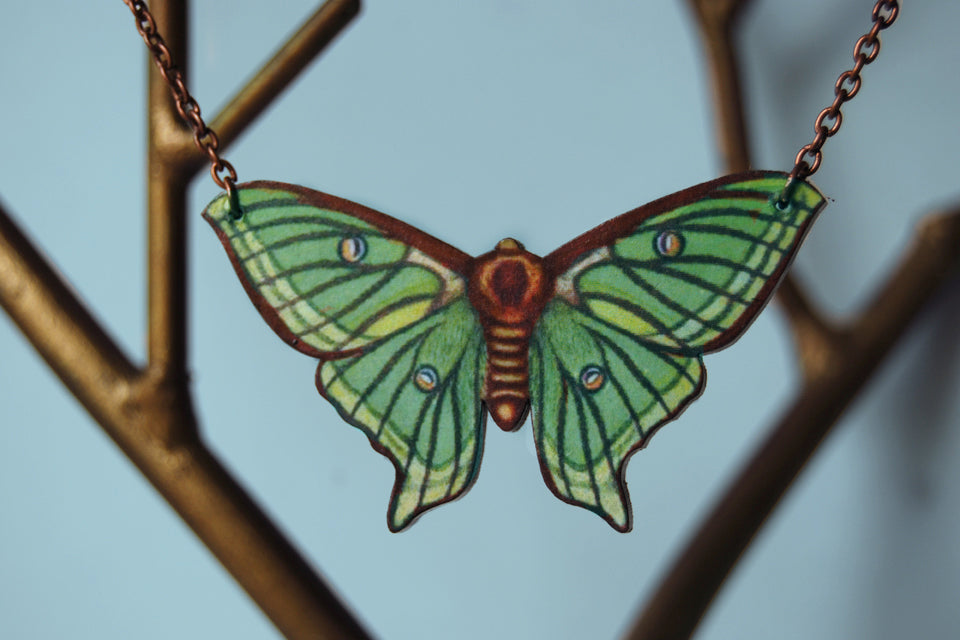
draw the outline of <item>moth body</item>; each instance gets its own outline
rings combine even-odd
[[[499,242],[495,250],[476,259],[468,286],[470,301],[478,313],[483,330],[487,349],[487,366],[484,384],[484,400],[496,424],[505,431],[515,430],[523,423],[529,406],[529,344],[534,325],[548,298],[549,284],[542,258],[526,251],[520,243],[508,237]]]

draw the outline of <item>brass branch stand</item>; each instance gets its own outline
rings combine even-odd
[[[149,87],[148,209],[149,263],[148,361],[143,367],[134,366],[0,207],[0,304],[65,385],[187,523],[285,636],[292,638],[369,638],[364,628],[200,440],[186,373],[186,319],[185,190],[207,159],[194,146],[191,134],[179,119],[165,84],[151,63]],[[632,639],[689,638],[729,572],[800,470],[929,297],[960,266],[960,210],[927,218],[897,268],[862,312],[841,327],[827,322],[792,279],[784,283],[777,295],[787,312],[805,379],[795,399],[680,555],[626,636]],[[359,0],[328,0],[210,123],[228,146],[359,11]],[[688,0],[699,22],[713,81],[721,152],[728,172],[746,170],[749,158],[733,40],[736,15],[747,2],[743,0]],[[186,0],[154,0],[151,6],[175,60],[186,63]]]

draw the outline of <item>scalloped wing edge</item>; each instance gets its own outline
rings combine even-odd
[[[598,506],[584,504],[562,494],[554,481],[546,463],[538,453],[537,460],[545,484],[552,494],[564,503],[591,511],[600,517],[615,530],[621,533],[629,533],[633,528],[634,521],[632,503],[630,499],[626,474],[628,463],[636,453],[647,447],[651,439],[662,427],[678,418],[705,391],[707,372],[701,356],[694,356],[699,363],[700,373],[700,380],[698,385],[680,405],[648,430],[640,440],[626,452],[615,474],[615,480],[621,502],[624,508],[625,520],[621,523],[616,521],[613,516]]]
[[[342,420],[364,434],[373,450],[388,460],[394,466],[395,476],[386,517],[388,529],[394,533],[405,531],[425,513],[435,508],[460,499],[472,488],[478,478],[485,447],[487,412],[485,404],[481,402],[479,425],[476,447],[476,458],[468,479],[458,491],[443,499],[434,503],[414,509],[409,516],[397,524],[394,519],[402,490],[407,476],[400,462],[387,447],[380,443],[368,433],[360,420],[346,412],[327,395],[322,379],[321,370],[328,359],[321,358],[315,373],[315,385],[321,396],[336,409]]]

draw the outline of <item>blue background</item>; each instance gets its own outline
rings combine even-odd
[[[799,380],[781,311],[773,304],[733,348],[707,359],[709,382],[704,396],[631,461],[628,476],[636,522],[633,534],[619,535],[591,513],[562,504],[544,488],[527,425],[516,435],[490,428],[481,478],[464,499],[430,512],[405,534],[388,534],[384,517],[394,471],[357,430],[344,426],[313,388],[314,362],[283,346],[254,312],[199,211],[218,191],[204,175],[190,189],[190,366],[205,438],[377,635],[387,638],[610,638],[621,632],[702,515],[790,400]],[[370,0],[351,28],[227,154],[244,179],[276,179],[328,191],[397,216],[475,255],[489,250],[506,235],[542,255],[615,214],[720,174],[701,47],[684,2],[501,0],[467,2]],[[916,323],[773,516],[704,621],[699,638],[859,638],[948,637],[960,627],[960,349],[960,287],[955,279]],[[269,638],[277,635],[270,624],[50,373],[4,315],[0,316],[0,636],[14,638]],[[145,50],[121,2],[57,2],[7,4],[0,26],[0,197],[134,358],[143,360],[145,315],[144,144]],[[960,58],[955,42],[960,3],[907,3],[845,117],[814,182],[833,199],[800,253],[795,271],[827,311],[840,316],[860,308],[893,265],[923,215],[958,201]],[[871,1],[757,0],[745,16],[742,40],[755,166],[787,171],[850,58],[854,42],[868,27]],[[306,0],[277,3],[210,0],[193,4],[189,82],[206,114],[212,114],[316,5]]]

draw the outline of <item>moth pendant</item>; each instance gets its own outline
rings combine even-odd
[[[356,203],[294,185],[260,181],[238,186],[242,214],[235,220],[225,195],[212,202],[203,214],[217,233],[254,305],[282,339],[301,352],[319,359],[316,386],[347,422],[365,432],[374,448],[393,462],[397,473],[386,520],[391,531],[402,530],[427,509],[461,496],[478,476],[487,410],[505,432],[517,429],[532,408],[533,434],[542,474],[549,489],[561,500],[594,511],[620,532],[632,528],[632,515],[624,477],[627,458],[701,393],[706,379],[701,355],[729,346],[766,304],[825,200],[811,184],[799,183],[783,204],[786,173],[752,172],[720,178],[660,199],[604,223],[542,258],[512,239],[502,240],[492,252],[475,258],[411,226]]]

